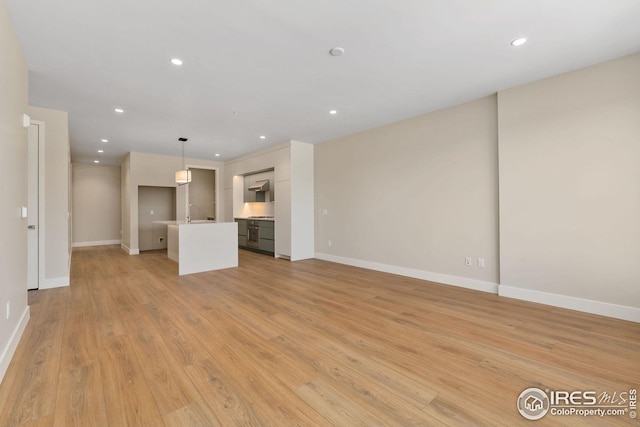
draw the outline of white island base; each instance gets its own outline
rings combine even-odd
[[[228,222],[222,223],[208,222],[194,223],[180,223],[168,224],[167,242],[168,248],[168,257],[179,264],[179,275],[183,275],[233,267],[238,267],[238,234],[236,222]]]

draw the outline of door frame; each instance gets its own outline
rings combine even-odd
[[[30,125],[34,125],[38,127],[38,222],[37,226],[38,238],[38,289],[40,289],[44,283],[45,265],[45,183],[45,122],[36,120],[31,120]],[[27,165],[30,167],[30,160]]]

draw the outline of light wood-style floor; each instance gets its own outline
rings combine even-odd
[[[637,324],[508,299],[489,294],[314,260],[289,262],[241,250],[239,268],[180,277],[175,264],[161,251],[127,257],[117,246],[74,249],[70,287],[30,292],[31,319],[0,389],[0,426],[191,426],[521,426],[640,425],[628,417],[591,418],[547,416],[534,424],[518,415],[516,397],[527,387],[560,390],[596,390],[614,392],[640,387],[640,328]]]

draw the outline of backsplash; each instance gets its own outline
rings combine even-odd
[[[249,203],[243,203],[242,208],[239,214],[239,217],[260,216],[275,216],[275,202],[251,202]]]

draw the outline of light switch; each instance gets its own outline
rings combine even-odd
[[[327,209],[323,209],[322,211],[323,215],[328,215],[328,211]]]
[[[27,218],[28,216],[28,211],[27,207],[23,207],[25,206],[21,207],[21,218]]]
[[[154,215],[154,210],[150,210],[150,215]]]

